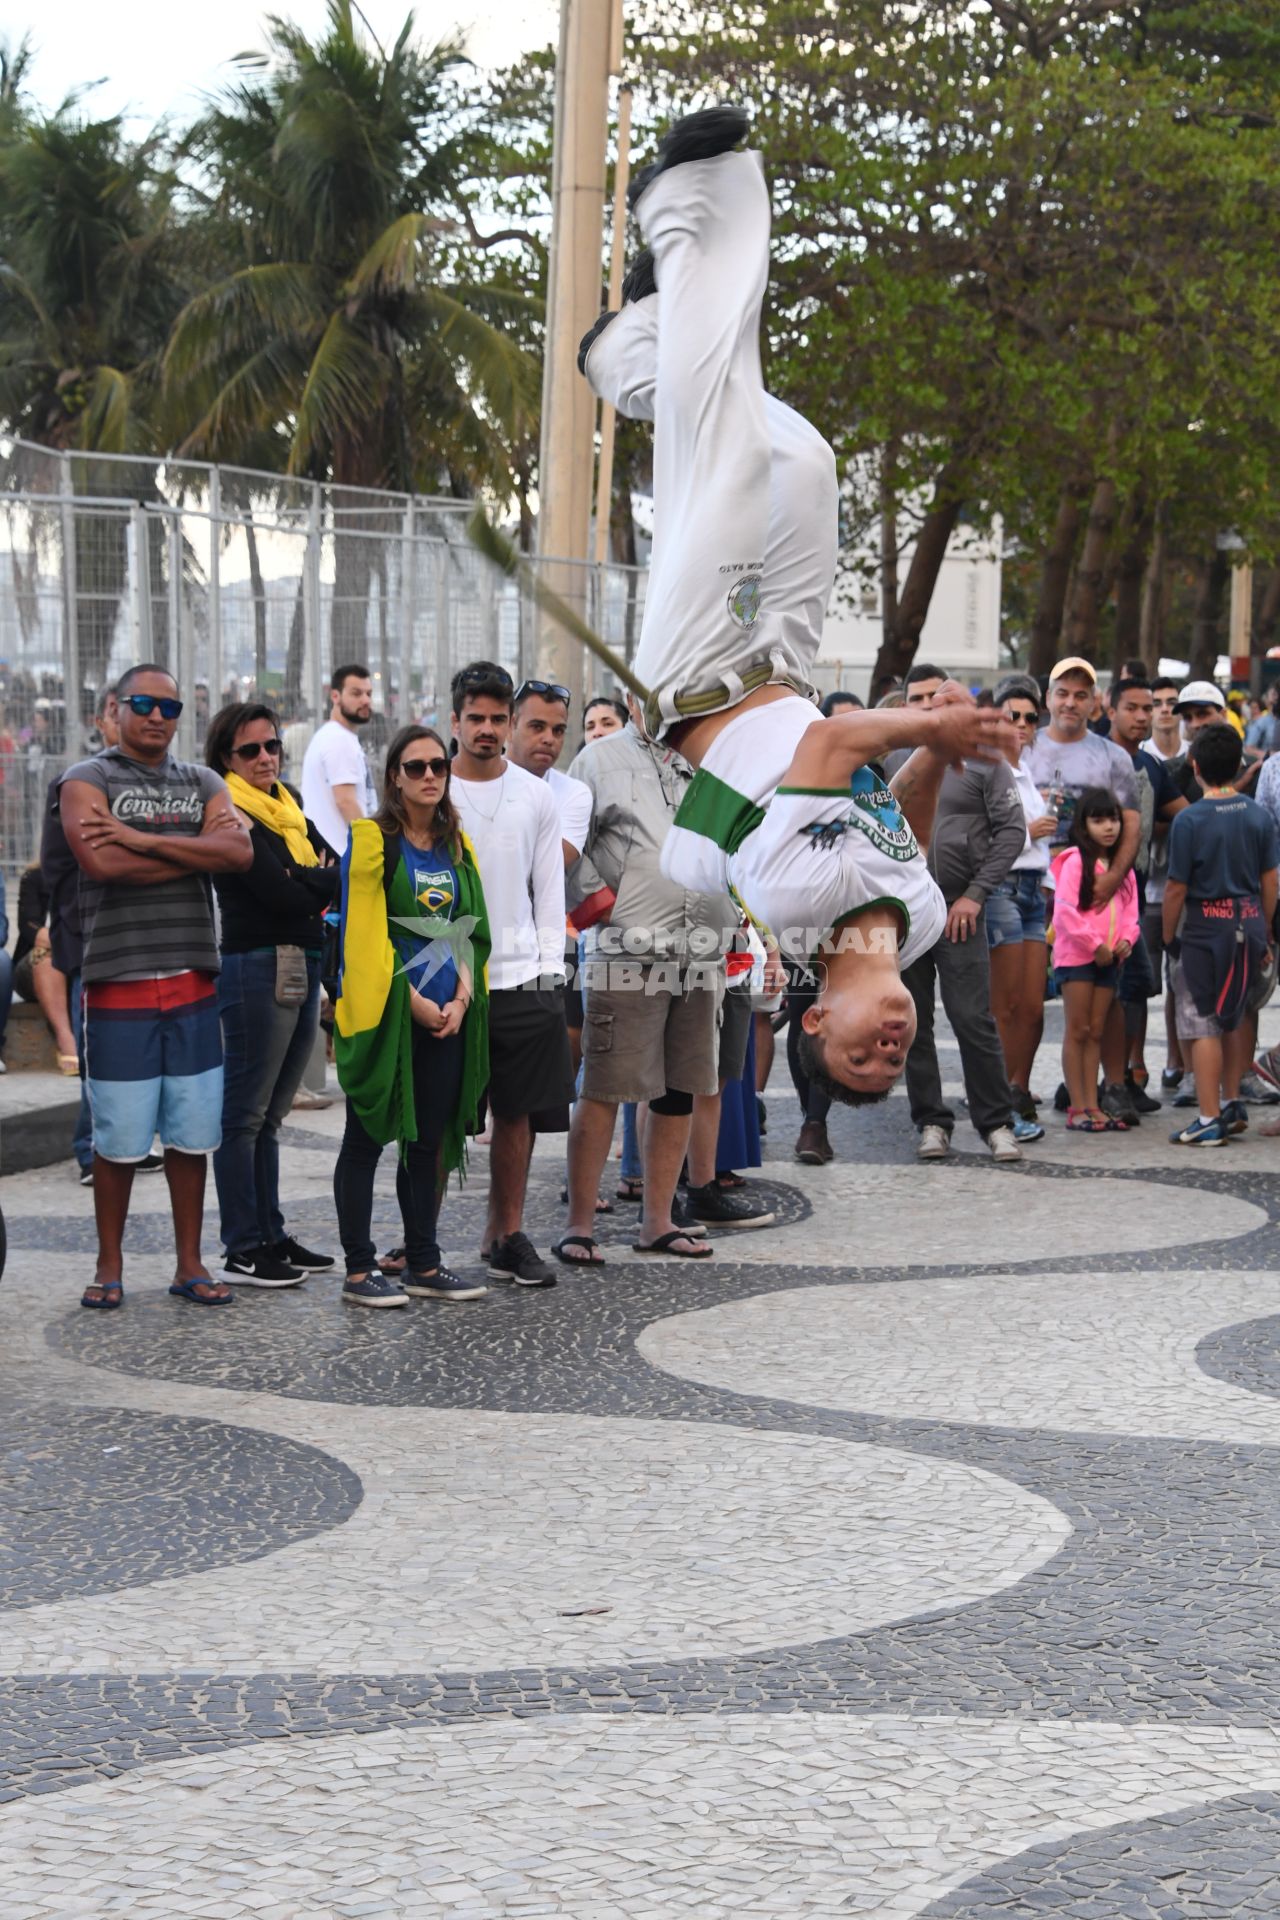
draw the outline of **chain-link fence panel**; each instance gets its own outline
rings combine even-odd
[[[202,463],[60,452],[17,441],[0,441],[0,871],[14,876],[38,851],[46,791],[52,775],[98,745],[94,719],[100,694],[129,666],[152,659],[177,676],[185,702],[175,747],[181,757],[201,757],[209,717],[226,702],[260,696],[279,710],[295,778],[312,731],[328,715],[328,678],[339,664],[367,664],[374,682],[374,718],[363,739],[376,766],[394,727],[412,718],[447,726],[450,681],[460,667],[477,658],[494,659],[518,680],[546,657],[549,627],[530,594],[479,556],[465,535],[473,502],[346,488]],[[581,613],[625,660],[633,658],[643,609],[644,570],[535,561]],[[611,674],[586,660],[579,679],[583,693],[617,691]]]

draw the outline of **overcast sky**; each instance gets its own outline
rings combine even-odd
[[[13,46],[28,27],[37,50],[32,79],[33,90],[43,106],[54,107],[73,86],[101,79],[86,103],[95,117],[125,112],[135,133],[167,114],[178,120],[194,115],[202,95],[217,89],[231,74],[227,63],[240,52],[262,48],[262,18],[269,10],[292,18],[310,33],[320,29],[325,15],[323,0],[279,0],[264,6],[256,0],[200,0],[197,5],[176,7],[171,0],[125,0],[122,6],[91,0],[10,0],[4,11],[4,35]],[[556,0],[446,0],[415,9],[419,35],[430,40],[458,27],[466,31],[472,56],[480,65],[504,64],[523,50],[548,44],[555,37],[558,15]],[[362,10],[384,46],[392,44],[409,9],[407,0],[363,0]]]

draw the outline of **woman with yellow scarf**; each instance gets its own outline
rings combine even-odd
[[[206,764],[225,777],[229,793],[250,829],[255,859],[247,872],[215,876],[221,919],[221,956],[218,998],[224,1045],[223,1141],[213,1157],[225,1253],[223,1276],[237,1286],[288,1287],[335,1266],[333,1257],[310,1251],[287,1234],[279,1200],[278,1130],[296,1095],[318,1031],[324,912],[338,896],[339,867],[280,776],[282,747],[278,715],[263,703],[230,704],[213,717],[206,740]]]

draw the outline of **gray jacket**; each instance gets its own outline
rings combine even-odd
[[[646,742],[632,724],[591,743],[576,757],[568,772],[589,787],[593,796],[592,823],[582,857],[569,869],[565,885],[571,908],[605,886],[617,895],[608,925],[599,928],[598,951],[643,959],[667,958],[700,960],[721,956],[729,947],[741,917],[727,895],[710,896],[688,891],[667,880],[660,871],[661,846],[692,776],[688,763],[671,750]]]
[[[962,772],[949,767],[941,784],[927,862],[948,906],[963,895],[983,906],[992,891],[1006,879],[1026,845],[1027,823],[1011,769],[1004,759],[997,761],[965,760]],[[907,751],[890,756],[885,768],[891,777],[910,755]]]

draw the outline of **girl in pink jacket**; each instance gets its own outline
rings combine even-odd
[[[1074,810],[1069,846],[1054,859],[1054,965],[1064,1004],[1063,1072],[1069,1095],[1068,1128],[1089,1131],[1127,1130],[1126,1123],[1104,1114],[1096,1104],[1103,1029],[1117,987],[1120,968],[1140,936],[1136,878],[1129,870],[1111,898],[1100,905],[1094,900],[1098,879],[1110,871],[1122,833],[1121,809],[1113,793],[1100,787],[1084,791]]]

